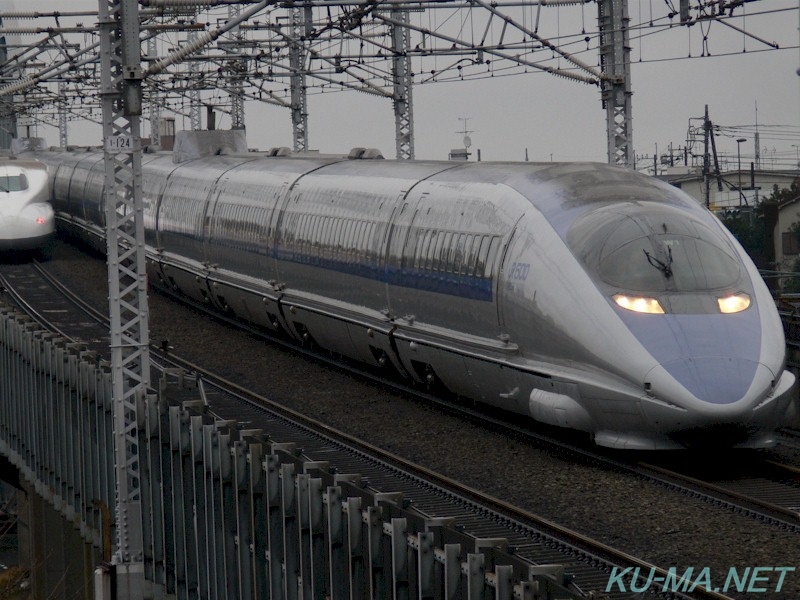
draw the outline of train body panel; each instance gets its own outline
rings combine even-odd
[[[45,252],[55,230],[54,210],[49,202],[48,175],[45,164],[32,160],[0,159],[0,251],[18,251],[40,250]]]
[[[775,429],[793,418],[794,377],[786,371],[783,332],[772,299],[749,258],[716,218],[683,193],[650,177],[601,164],[392,162],[315,158],[210,157],[176,165],[160,154],[144,165],[148,263],[161,284],[318,346],[374,365],[391,366],[406,376],[552,424],[590,432],[598,444],[623,448],[677,448],[712,439],[729,445],[767,446]],[[101,225],[92,200],[77,198],[81,178],[92,178],[89,160],[64,154],[43,158],[58,166],[53,188],[57,207],[82,212],[89,228]]]

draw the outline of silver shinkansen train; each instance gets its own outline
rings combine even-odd
[[[55,228],[54,210],[48,201],[48,176],[46,166],[38,161],[6,157],[0,159],[0,250],[4,253],[11,251],[38,251],[46,256]]]
[[[785,370],[785,338],[772,298],[747,254],[715,217],[682,192],[655,179],[603,164],[468,163],[247,156],[216,156],[175,164],[168,153],[144,155],[144,215],[150,281],[244,318],[371,365],[389,367],[421,383],[435,383],[455,393],[526,415],[544,423],[589,432],[597,444],[616,448],[669,449],[708,443],[761,448],[773,443],[774,429],[792,420],[794,375]],[[41,154],[51,168],[53,199],[59,221],[104,246],[103,160],[100,152]]]

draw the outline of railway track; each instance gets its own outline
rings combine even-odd
[[[673,597],[684,598],[726,598],[722,594],[698,586],[690,593],[675,580],[675,573],[650,564],[542,518],[446,478],[379,448],[364,443],[305,416],[289,411],[265,398],[256,396],[228,381],[203,372],[200,366],[182,361],[176,356],[159,356],[158,348],[153,348],[155,360],[165,366],[178,366],[200,375],[201,390],[218,419],[245,421],[244,427],[269,429],[272,439],[289,439],[311,458],[323,456],[341,472],[358,473],[376,489],[401,495],[423,514],[455,520],[467,533],[474,533],[475,538],[504,540],[503,545],[512,548],[516,554],[536,564],[563,565],[552,569],[555,575],[569,579],[576,590],[611,598]],[[35,319],[50,323],[62,335],[76,338],[102,354],[107,326],[97,311],[87,310],[86,304],[73,296],[41,267],[36,265],[8,265],[1,268],[3,296],[28,307]],[[611,575],[626,569],[650,574],[654,581],[673,582],[662,589],[654,585],[644,593],[617,589],[606,591]],[[507,426],[496,420],[494,427]],[[536,443],[544,443],[545,437],[539,437]],[[588,451],[572,448],[578,454]]]

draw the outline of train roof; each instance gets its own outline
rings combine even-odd
[[[46,165],[40,161],[26,158],[24,159],[8,156],[0,157],[0,172],[3,176],[18,175],[30,171],[46,171]]]

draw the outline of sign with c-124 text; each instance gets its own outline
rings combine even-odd
[[[133,140],[131,136],[127,135],[115,135],[106,137],[104,141],[104,147],[107,152],[114,153],[133,153]]]

